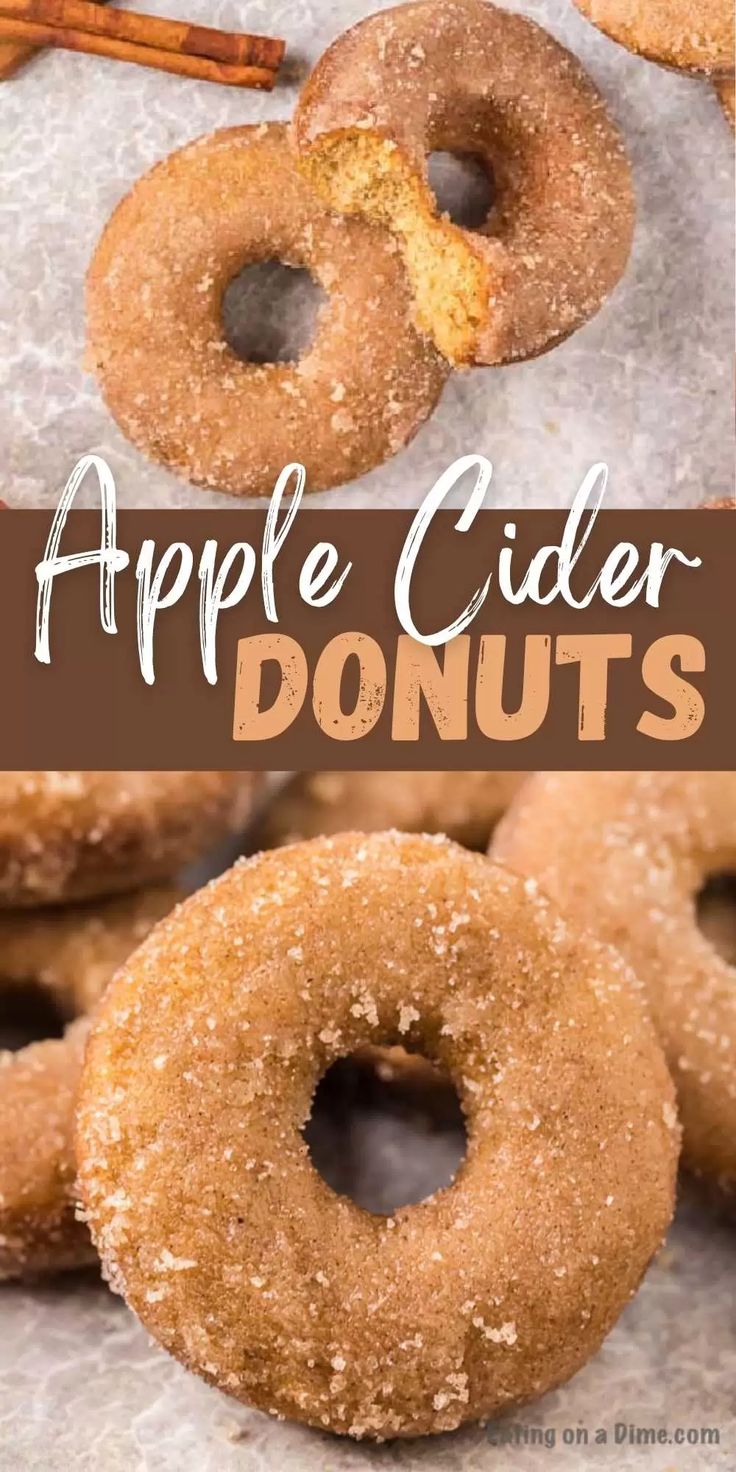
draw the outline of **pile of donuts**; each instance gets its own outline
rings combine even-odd
[[[534,21],[481,0],[417,0],[368,17],[337,40],[319,61],[301,96],[292,122],[228,128],[186,145],[145,174],[116,208],[94,253],[87,285],[87,362],[121,431],[147,456],[195,484],[235,495],[268,495],[285,464],[303,462],[309,489],[326,489],[366,473],[406,446],[432,411],[453,367],[506,365],[539,356],[570,336],[597,312],[624,272],[631,245],[635,210],[630,169],[622,139],[599,93],[575,57]],[[257,363],[242,361],[226,338],[221,315],[226,288],[247,265],[272,260],[309,271],[326,295],[312,345],[297,362]],[[495,195],[487,220],[478,231],[465,230],[440,213],[427,178],[427,156],[441,150],[474,156],[491,174]],[[719,27],[701,55],[682,64],[719,65]]]
[[[248,816],[256,783],[251,775],[216,772],[25,772],[0,772],[0,1035],[10,1047],[0,1042],[0,1279],[73,1268],[95,1259],[88,1234],[75,1218],[74,1109],[90,1012],[116,970],[160,918],[183,896],[173,877],[231,833],[239,833]],[[39,1023],[52,1034],[18,1047],[26,1031],[35,1036]]]
[[[94,1011],[56,1042],[2,1057],[0,1068],[0,1260],[6,1277],[71,1266],[98,1252],[105,1275],[159,1343],[193,1372],[251,1407],[355,1438],[413,1437],[496,1416],[566,1381],[597,1349],[634,1293],[669,1227],[679,1160],[721,1208],[736,1208],[736,773],[348,773],[299,774],[267,801],[250,829],[263,848],[176,905],[160,889],[101,901],[102,890],[158,883],[221,831],[243,821],[255,793],[252,778],[219,774],[5,774],[0,833],[0,890],[5,906],[0,963],[5,985],[32,974],[73,1012]],[[377,1069],[388,1058],[394,1085],[421,1091],[421,1058],[443,1067],[457,1091],[467,1130],[467,1154],[451,1182],[423,1201],[380,1216],[330,1188],[311,1160],[305,1137],[317,1085],[336,1062],[360,1054]]]

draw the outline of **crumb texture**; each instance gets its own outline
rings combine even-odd
[[[295,115],[294,138],[306,175],[333,205],[391,225],[401,241],[416,301],[417,317],[452,363],[494,364],[535,357],[568,336],[597,311],[624,271],[631,245],[635,203],[623,141],[595,87],[575,57],[536,23],[480,0],[421,0],[372,15],[339,38],[320,60],[303,93]],[[436,149],[473,155],[489,168],[496,195],[486,226],[472,233],[439,216],[427,179],[426,157]]]

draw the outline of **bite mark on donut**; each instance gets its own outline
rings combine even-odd
[[[492,286],[490,266],[446,215],[438,215],[432,190],[405,156],[399,145],[372,129],[348,128],[320,138],[303,157],[302,169],[318,192],[343,214],[362,215],[396,233],[401,241],[415,302],[415,320],[419,331],[432,338],[442,355],[457,367],[473,362],[482,330],[489,321]]]

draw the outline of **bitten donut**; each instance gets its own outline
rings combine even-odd
[[[494,827],[526,777],[524,773],[507,772],[365,771],[320,771],[299,773],[268,803],[257,836],[264,847],[275,847],[298,840],[352,830],[371,832],[394,828],[407,832],[443,833],[470,848],[485,848]]]
[[[573,922],[585,925],[619,949],[648,990],[652,1012],[676,1084],[684,1135],[683,1160],[687,1167],[715,1185],[736,1205],[736,969],[717,950],[698,925],[698,897],[710,875],[736,868],[736,773],[640,773],[540,774],[532,779],[492,842],[492,855],[542,884]]]
[[[636,54],[676,69],[713,74],[734,73],[734,11],[732,0],[574,0],[580,11],[609,37]]]
[[[108,405],[123,432],[142,452],[194,483],[236,495],[267,495],[286,464],[302,462],[310,489],[327,488],[360,476],[403,448],[435,406],[448,372],[435,348],[413,326],[407,278],[393,240],[369,225],[334,217],[314,198],[295,166],[282,124],[227,128],[177,151],[140,179],[112,216],[90,266],[87,295],[88,357]],[[310,271],[327,295],[311,348],[298,362],[257,364],[240,360],[225,340],[221,316],[225,289],[246,265],[275,259]]]
[[[0,773],[0,908],[47,904],[101,896],[168,878],[219,840],[240,830],[251,807],[257,778],[251,773],[173,771],[17,771]]]
[[[59,910],[0,915],[0,989],[6,997],[31,981],[48,993],[60,1017],[68,1021],[63,1036],[33,1043],[14,1052],[0,1049],[0,1279],[38,1274],[76,1267],[95,1258],[86,1230],[74,1219],[74,1185],[73,1124],[76,1093],[87,1030],[86,1014],[98,999],[113,973],[179,896],[173,890],[159,889],[93,906],[88,905]]]
[[[416,303],[417,320],[453,364],[497,364],[538,356],[572,333],[597,311],[624,271],[632,239],[634,205],[629,167],[621,140],[597,91],[576,59],[534,22],[479,0],[421,0],[372,15],[339,38],[320,60],[303,93],[295,115],[294,139],[305,175],[333,207],[389,225],[402,242]],[[464,230],[439,215],[427,178],[427,156],[438,149],[476,157],[490,170],[495,196],[487,222],[478,233]]]
[[[88,1047],[80,1100],[77,1142],[82,1200],[107,1273],[159,1342],[197,1373],[245,1403],[343,1434],[382,1438],[444,1431],[541,1393],[571,1375],[594,1352],[638,1283],[670,1220],[678,1136],[670,1078],[634,986],[620,959],[591,940],[578,941],[533,888],[443,838],[356,834],[312,841],[243,862],[188,901],[151,936],[105,994]],[[370,1214],[329,1189],[312,1164],[302,1135],[318,1080],[334,1061],[366,1043],[416,1047],[445,1067],[454,1079],[467,1118],[468,1154],[450,1187],[389,1217]]]

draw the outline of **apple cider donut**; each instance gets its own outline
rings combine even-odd
[[[362,771],[322,771],[298,773],[277,793],[265,809],[255,836],[256,846],[278,847],[295,841],[353,830],[370,832],[394,829],[416,833],[442,833],[468,848],[485,849],[493,829],[528,774],[510,772]],[[428,1061],[399,1047],[383,1049],[366,1046],[357,1052],[355,1062],[361,1072],[386,1082],[406,1097],[425,1095],[428,1106],[441,1109],[447,1093],[446,1082]]]
[[[0,773],[0,907],[52,904],[101,896],[168,878],[230,833],[239,832],[249,812],[258,777],[251,773],[172,771],[17,771]]]
[[[574,0],[583,15],[613,40],[640,56],[675,69],[716,75],[734,73],[734,11],[732,0]]]
[[[736,870],[736,772],[604,773],[540,774],[532,778],[511,813],[502,822],[491,850],[494,857],[542,884],[570,918],[618,948],[647,989],[653,1015],[677,1089],[684,1136],[682,1161],[736,1204],[736,969],[716,948],[698,921],[699,896],[710,876]]]
[[[297,840],[352,830],[371,832],[394,828],[407,832],[443,833],[469,848],[486,848],[492,830],[527,775],[513,772],[407,771],[321,771],[299,773],[269,802],[258,830],[258,839],[264,848],[275,847]]]
[[[446,839],[390,834],[319,839],[242,861],[168,917],[115,978],[96,1015],[81,1086],[77,1139],[81,1198],[107,1274],[160,1344],[201,1376],[247,1404],[339,1433],[379,1438],[445,1431],[536,1395],[568,1378],[596,1349],[637,1285],[670,1220],[678,1136],[671,1082],[639,996],[619,958],[591,940],[578,940],[534,889]],[[302,1134],[318,1081],[335,1061],[366,1043],[417,1047],[453,1077],[467,1120],[468,1155],[450,1187],[389,1217],[369,1214],[329,1188],[313,1166]]]
[[[392,238],[366,224],[334,217],[312,194],[295,167],[284,124],[228,128],[183,147],[142,177],[115,211],[99,243],[87,280],[88,354],[106,400],[121,429],[145,454],[196,484],[237,495],[266,495],[287,463],[304,463],[310,489],[323,489],[353,479],[385,461],[410,440],[436,404],[448,372],[438,353],[413,326],[408,282]],[[226,287],[246,265],[275,259],[309,270],[328,296],[311,349],[297,362],[257,364],[240,360],[225,340],[220,312]]]
[[[624,271],[632,239],[634,204],[629,167],[621,140],[596,89],[576,59],[533,21],[480,0],[420,0],[372,15],[339,38],[317,64],[298,105],[292,132],[305,175],[334,208],[388,225],[401,239],[416,302],[417,321],[453,364],[497,364],[533,357],[553,347],[595,314]],[[496,195],[487,221],[479,232],[467,231],[439,215],[427,176],[427,156],[438,149],[473,156],[488,167]]]
[[[116,969],[179,897],[176,891],[160,888],[98,904],[0,915],[0,993],[7,998],[32,983],[50,996],[59,1017],[67,1023],[62,1037],[34,1042],[14,1052],[0,1048],[0,1279],[44,1273],[76,1267],[95,1258],[86,1230],[75,1220],[74,1187],[73,1123],[76,1094],[88,1024],[84,1016],[96,1002]]]

